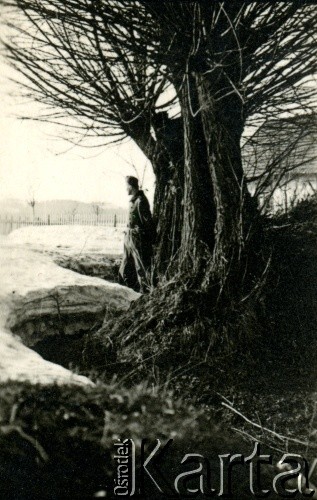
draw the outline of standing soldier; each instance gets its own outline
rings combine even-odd
[[[150,279],[150,270],[152,254],[152,248],[154,237],[153,221],[148,200],[143,191],[139,189],[138,178],[131,176],[126,177],[128,195],[131,196],[130,200],[129,221],[124,240],[124,253],[122,262],[119,271],[119,282],[142,293],[149,291]]]

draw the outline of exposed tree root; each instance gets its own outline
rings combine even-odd
[[[207,291],[198,290],[187,280],[175,281],[157,288],[149,295],[143,296],[131,305],[129,310],[119,319],[105,322],[102,327],[86,344],[84,355],[87,366],[99,367],[108,370],[111,363],[126,365],[125,371],[139,367],[139,371],[148,374],[157,369],[167,372],[185,365],[205,362],[209,364],[213,360],[230,356],[234,358],[237,354],[249,356],[250,348],[254,348],[256,338],[260,331],[258,304],[252,295],[245,301],[235,302],[230,298],[221,296],[220,284],[216,284]]]

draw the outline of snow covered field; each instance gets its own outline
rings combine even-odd
[[[123,251],[123,234],[124,228],[119,228],[100,226],[65,225],[65,226],[52,225],[50,226],[29,226],[12,231],[8,236],[0,239],[7,245],[20,246],[45,252],[67,255],[84,253],[87,254],[102,254],[114,256],[120,256]]]

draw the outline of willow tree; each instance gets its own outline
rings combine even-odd
[[[241,137],[247,119],[256,119],[298,108],[308,102],[312,93],[299,85],[316,70],[316,45],[314,35],[315,6],[296,1],[291,3],[279,2],[272,4],[264,2],[164,2],[160,4],[143,1],[138,21],[142,27],[137,46],[132,47],[128,37],[121,42],[142,55],[145,49],[154,62],[165,68],[166,77],[173,83],[179,97],[184,127],[185,172],[184,219],[182,230],[181,260],[188,260],[189,266],[195,268],[203,254],[202,246],[212,253],[211,269],[219,274],[220,268],[226,276],[229,266],[235,276],[235,266],[241,255],[246,244],[254,211],[247,191],[241,156]],[[126,25],[122,8],[115,11],[116,24]]]
[[[167,248],[178,231],[180,238],[169,285],[160,289],[136,307],[140,314],[129,315],[114,330],[135,331],[135,318],[141,321],[137,331],[161,329],[166,303],[170,309],[170,324],[194,323],[198,317],[213,317],[219,304],[229,312],[255,299],[262,270],[259,245],[261,230],[255,207],[248,191],[241,151],[241,138],[246,123],[258,125],[269,117],[277,117],[283,113],[296,114],[311,102],[316,89],[307,83],[316,70],[316,45],[314,35],[316,7],[309,2],[247,2],[175,1],[153,2],[149,1],[93,0],[62,2],[44,2],[17,0],[17,4],[36,28],[29,38],[30,44],[25,56],[25,45],[7,44],[18,69],[30,79],[29,63],[33,69],[32,88],[43,101],[80,116],[79,100],[92,125],[87,129],[105,134],[104,115],[108,125],[118,127],[137,142],[155,153],[151,158],[156,176],[156,204],[162,209],[155,209],[160,218],[158,249]],[[173,143],[164,131],[164,116],[157,116],[157,100],[166,82],[175,90],[181,113],[181,123],[177,122]],[[61,77],[63,93],[73,92],[72,102],[60,97]],[[39,40],[38,53],[34,52],[33,38]],[[177,220],[170,216],[171,206],[173,213],[181,214]],[[53,46],[55,51],[50,58],[47,53]],[[106,110],[110,102],[111,120]],[[182,196],[172,196],[174,192],[182,192]],[[143,305],[148,300],[149,312]]]
[[[317,88],[309,85],[309,80],[316,70],[316,45],[314,33],[316,6],[302,1],[286,2],[211,2],[206,0],[188,2],[168,1],[160,3],[140,0],[133,5],[131,15],[125,16],[125,2],[104,3],[104,7],[109,22],[121,45],[134,53],[147,58],[173,85],[178,96],[183,124],[184,158],[184,190],[181,241],[174,278],[170,285],[170,295],[163,299],[163,304],[169,303],[170,314],[166,322],[160,321],[165,308],[156,307],[166,289],[161,289],[153,299],[153,309],[143,315],[144,321],[136,329],[134,321],[123,322],[125,333],[119,336],[124,343],[136,336],[126,335],[126,331],[153,331],[178,325],[197,324],[197,318],[215,318],[218,306],[229,315],[238,310],[237,319],[245,306],[251,322],[255,318],[252,310],[260,289],[259,285],[265,265],[261,260],[261,229],[257,211],[248,192],[241,151],[241,139],[246,123],[253,124],[286,114],[296,114],[311,102]],[[130,26],[139,34],[132,42],[126,26]],[[121,324],[113,329],[118,335]]]

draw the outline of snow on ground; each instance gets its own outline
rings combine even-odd
[[[12,328],[22,325],[28,321],[34,321],[42,316],[55,318],[59,313],[68,316],[89,313],[101,313],[109,309],[120,311],[126,310],[129,306],[131,301],[136,299],[140,295],[129,288],[94,277],[85,276],[59,266],[55,264],[50,256],[19,247],[9,247],[5,246],[1,248],[0,263],[0,325]],[[56,301],[56,296],[59,301],[59,312]],[[32,345],[32,338],[27,344]]]
[[[21,381],[28,381],[34,384],[38,383],[45,384],[55,383],[60,384],[94,385],[87,377],[75,374],[59,365],[50,362],[43,359],[39,354],[23,345],[18,338],[14,336],[0,327],[0,348],[1,352],[0,363],[0,383],[10,380]]]
[[[120,256],[123,251],[123,235],[124,227],[87,226],[75,225],[52,225],[48,226],[29,226],[14,230],[5,238],[5,245],[22,245],[26,248],[34,249],[46,252],[58,254],[68,255],[84,253],[85,254],[102,254],[114,256]]]
[[[5,245],[0,248],[0,304],[8,303],[8,297],[10,297],[10,302],[16,302],[15,296],[25,297],[32,292],[40,290],[49,292],[56,287],[66,287],[70,286],[87,287],[96,287],[102,291],[102,294],[110,294],[111,296],[120,297],[124,300],[126,305],[132,300],[138,296],[133,290],[122,286],[116,283],[112,283],[95,277],[85,276],[64,268],[60,267],[54,263],[51,257],[45,254],[40,254],[29,249],[18,247],[14,247]],[[0,311],[0,326],[2,316]]]
[[[122,252],[122,229],[84,226],[39,226],[23,228],[15,231],[0,241],[0,380],[27,380],[33,383],[63,383],[88,384],[92,382],[85,377],[79,376],[60,366],[47,361],[23,344],[20,339],[11,333],[10,328],[17,322],[22,323],[42,314],[47,315],[48,310],[57,304],[48,300],[54,293],[63,294],[65,311],[71,314],[78,312],[78,307],[82,307],[83,312],[88,311],[96,312],[98,308],[114,307],[120,310],[127,308],[132,300],[136,299],[139,295],[128,288],[96,278],[82,275],[56,265],[50,255],[56,252],[61,254],[85,252],[118,255]]]

